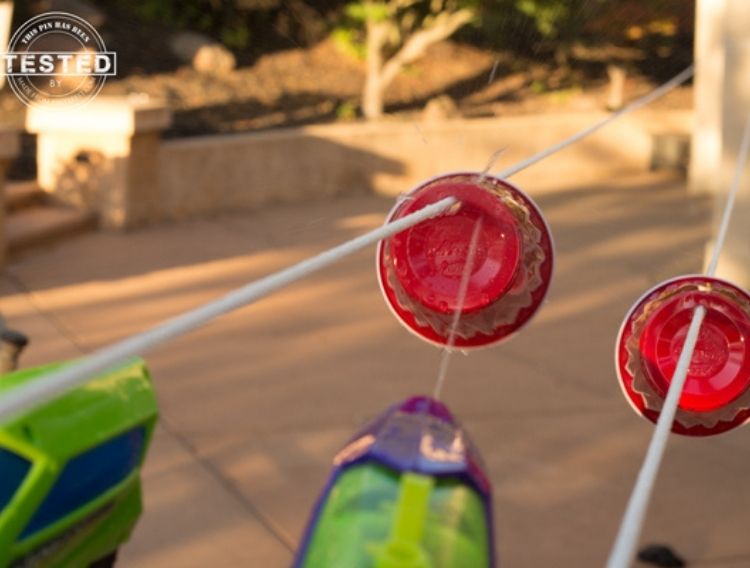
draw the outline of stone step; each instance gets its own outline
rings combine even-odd
[[[4,190],[4,201],[7,214],[26,208],[41,204],[46,200],[47,195],[38,185],[36,181],[26,181],[6,182]]]
[[[31,207],[18,210],[6,217],[5,223],[6,241],[9,253],[13,254],[35,247],[55,243],[65,238],[85,232],[96,227],[96,218],[92,213],[61,206],[45,205]]]

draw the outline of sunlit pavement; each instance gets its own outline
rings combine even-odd
[[[315,497],[323,485],[332,455],[355,429],[390,404],[409,395],[431,391],[438,367],[438,350],[413,338],[398,325],[379,295],[372,251],[360,253],[251,307],[244,308],[147,355],[160,398],[162,420],[145,468],[145,514],[121,556],[122,567],[287,567]],[[483,453],[494,481],[498,544],[503,567],[521,568],[602,566],[653,427],[633,414],[620,392],[613,368],[614,339],[626,310],[647,289],[666,277],[700,271],[710,217],[709,202],[688,197],[682,179],[661,175],[644,175],[533,195],[547,216],[556,239],[558,258],[550,298],[534,321],[509,343],[452,359],[444,399],[470,430]],[[127,234],[93,234],[16,261],[1,282],[2,310],[12,324],[33,336],[24,365],[77,356],[139,330],[380,224],[393,201],[376,197],[360,197],[272,208],[259,212],[145,229]],[[696,567],[750,566],[750,493],[747,489],[750,430],[740,430],[711,440],[672,439],[645,527],[644,542],[669,542]]]

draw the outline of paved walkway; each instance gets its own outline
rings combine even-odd
[[[438,352],[401,329],[379,296],[372,252],[358,254],[329,270],[156,350],[148,358],[158,389],[163,417],[144,472],[146,512],[130,543],[123,549],[121,566],[130,568],[287,567],[315,496],[323,484],[332,455],[355,428],[396,400],[432,389],[438,365]],[[534,195],[549,218],[556,240],[559,260],[549,301],[528,328],[510,343],[452,360],[444,398],[475,436],[493,476],[501,565],[512,568],[583,568],[603,565],[652,428],[633,414],[616,385],[612,358],[615,335],[625,311],[648,287],[669,276],[700,270],[709,217],[707,202],[687,198],[683,181],[661,176],[643,176]],[[380,224],[392,201],[375,197],[359,197],[148,229],[124,235],[93,234],[15,262],[0,283],[1,307],[10,321],[33,337],[25,366],[81,354],[151,325],[249,281]],[[709,440],[673,439],[670,446],[646,526],[645,540],[672,543],[695,566],[730,568],[750,565],[750,493],[747,480],[750,429]]]

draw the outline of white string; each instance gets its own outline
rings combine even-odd
[[[49,374],[44,379],[21,386],[5,394],[0,401],[0,425],[12,416],[48,401],[85,382],[95,375],[123,362],[133,356],[143,354],[157,345],[191,330],[222,314],[253,302],[284,286],[292,283],[354,252],[444,211],[456,203],[455,199],[447,198],[421,210],[312,258],[241,288],[220,299],[177,317],[161,325],[96,352],[75,364]],[[498,177],[507,178],[592,133],[619,117],[645,105],[666,93],[692,76],[694,68],[690,66],[665,84],[609,116],[608,118],[500,173]]]
[[[185,333],[204,324],[218,316],[254,302],[278,289],[291,284],[355,252],[402,231],[423,221],[441,214],[458,202],[454,197],[447,197],[415,212],[285,269],[249,284],[220,298],[181,315],[151,329],[104,348],[69,366],[46,375],[43,380],[29,382],[4,394],[0,400],[0,424],[25,411],[49,401],[73,388],[86,382],[97,374],[123,363],[131,357],[145,353],[161,343]]]
[[[607,564],[607,568],[627,568],[633,560],[650,499],[680,399],[706,310],[702,305],[695,308],[685,341],[647,452],[629,501]],[[725,239],[736,197],[750,148],[750,118],[748,116],[738,156],[734,177],[724,209],[721,223],[710,263],[706,272],[710,277],[714,275]]]
[[[630,113],[647,105],[666,94],[692,77],[694,73],[694,66],[693,64],[665,83],[644,96],[632,102],[593,125],[546,149],[498,173],[498,177],[505,179],[531,166],[593,133],[626,114]]]
[[[496,174],[501,178],[507,178],[531,166],[593,133],[620,117],[644,106],[661,97],[690,78],[694,72],[694,67],[691,65],[673,78],[641,98],[634,101],[595,124],[548,148]],[[462,308],[466,291],[462,289],[469,283],[467,278],[465,283],[462,278],[462,288],[459,292],[459,306],[456,310],[453,323],[447,344],[443,351],[437,380],[434,392],[434,398],[438,399],[440,397],[453,347],[455,340],[455,334]],[[493,153],[485,169],[480,176],[480,180],[486,176],[494,163],[507,148],[501,148]],[[472,244],[476,237],[472,236]]]
[[[657,474],[662,460],[672,425],[699,333],[706,311],[703,306],[698,306],[694,311],[686,339],[678,359],[678,363],[645,458],[630,498],[616,539],[607,564],[607,568],[627,568],[631,564],[640,535]]]
[[[458,291],[455,311],[447,342],[443,350],[437,378],[433,396],[436,400],[440,398],[447,373],[448,366],[457,335],[457,330],[463,310],[474,263],[475,254],[482,225],[482,220],[480,217],[475,223],[468,250]]]

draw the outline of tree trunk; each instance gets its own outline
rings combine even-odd
[[[383,51],[388,37],[388,25],[381,22],[369,22],[367,28],[366,49],[367,73],[363,96],[362,108],[364,116],[369,120],[381,118],[384,110],[384,99],[385,85],[383,79],[383,72],[384,62]]]
[[[449,37],[458,29],[472,20],[474,12],[468,8],[454,12],[445,12],[438,15],[430,26],[420,29],[407,39],[397,53],[385,61],[383,52],[388,40],[389,23],[369,21],[367,25],[367,74],[362,103],[363,114],[368,119],[376,119],[383,116],[385,91],[405,65],[409,64],[422,57],[430,46]]]

